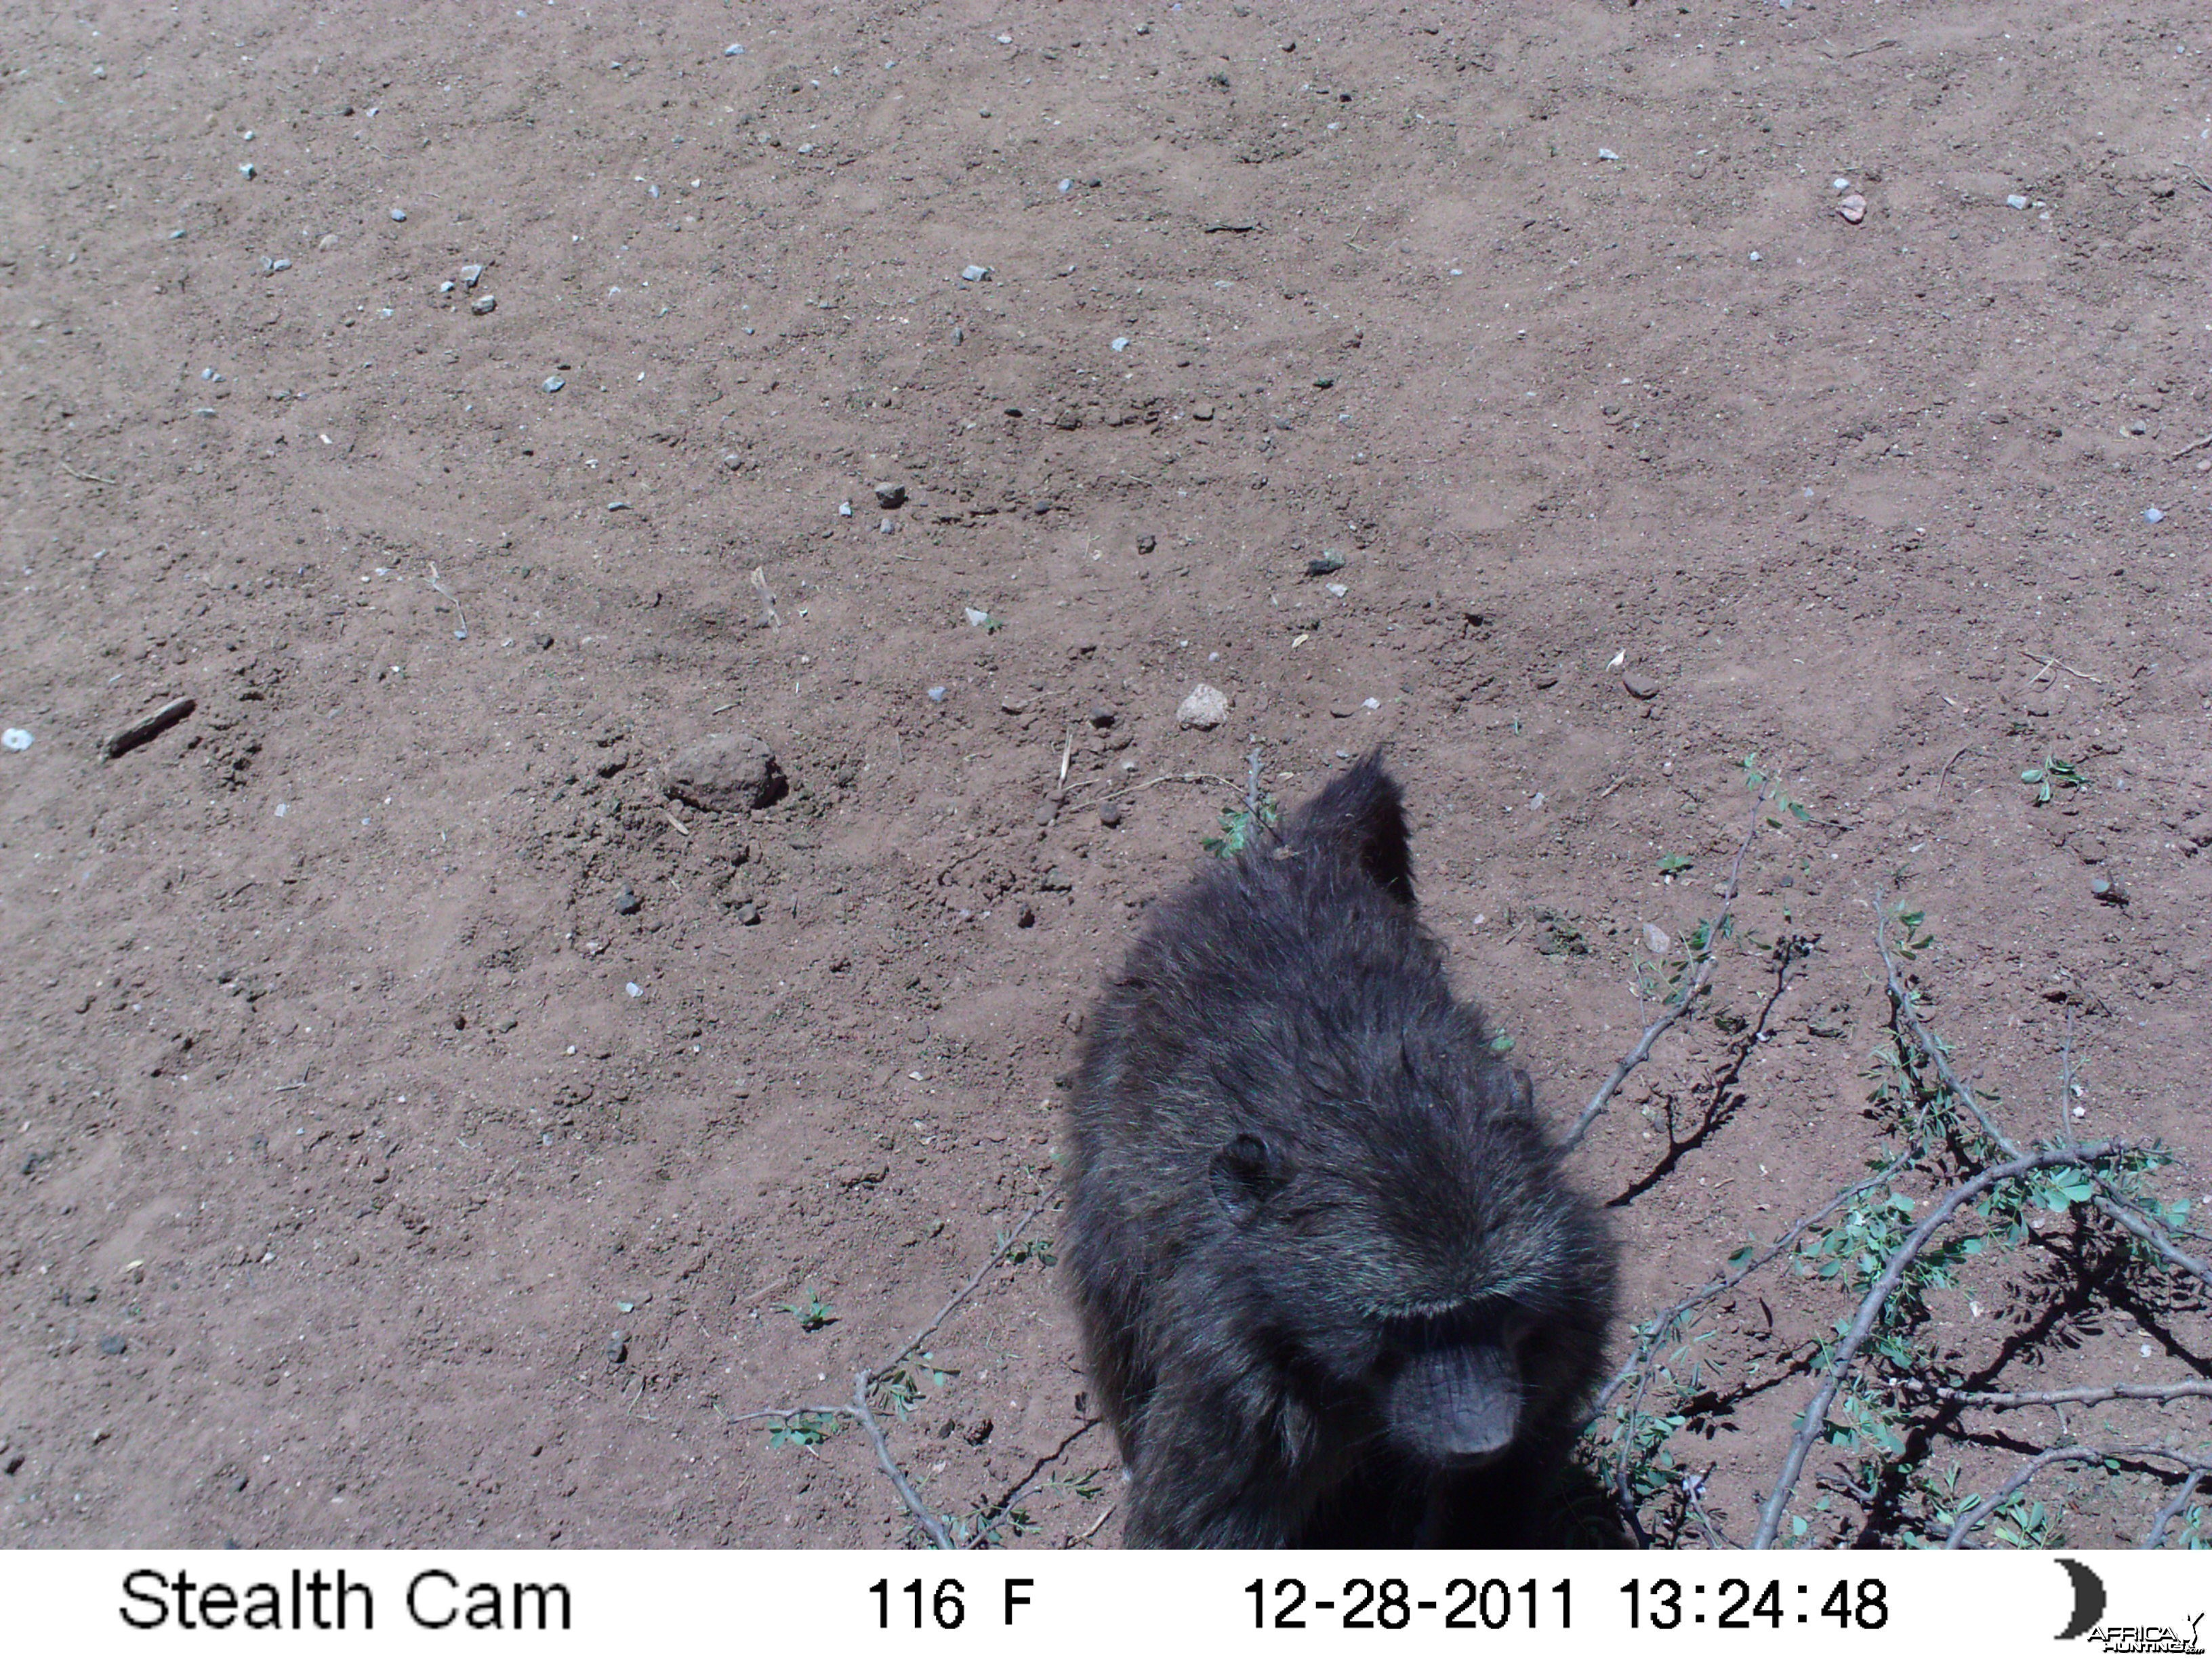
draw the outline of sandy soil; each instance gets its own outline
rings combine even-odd
[[[1152,897],[1182,878],[1262,745],[1268,789],[1288,800],[1378,741],[1407,782],[1429,914],[1564,1123],[1648,1019],[1638,966],[1705,915],[1749,818],[1741,760],[1756,750],[1812,817],[1759,838],[1744,867],[1743,927],[1814,941],[1709,1134],[1669,1151],[1667,1111],[1696,1118],[1735,1049],[1711,1021],[1668,1036],[1575,1158],[1624,1242],[1624,1310],[1639,1316],[1856,1173],[1879,1142],[1863,1075],[1887,1012],[1873,941],[1879,906],[1924,910],[1936,1018],[2026,1134],[2051,1125],[2068,1051],[2087,1131],[2170,1143],[2176,1195],[2206,1182],[2208,465],[2208,31],[2175,9],[1951,3],[670,7],[521,1],[356,19],[270,4],[89,4],[0,21],[1,721],[33,740],[0,753],[0,1536],[16,1545],[889,1544],[909,1531],[860,1434],[775,1446],[750,1408],[842,1399],[978,1267],[1054,1179],[1057,1100],[1084,1010]],[[1115,1541],[1111,1438],[1089,1419],[1045,1213],[939,1333],[893,1448],[945,1510],[969,1516],[1036,1474],[1027,1542]],[[2200,1313],[2046,1295],[2031,1273],[1939,1297],[1939,1346],[2009,1382],[2201,1371]],[[1743,1530],[1808,1389],[1793,1376],[1710,1424],[1714,1514]],[[716,813],[667,797],[669,763],[709,732],[759,736],[789,781],[775,805]],[[1780,1357],[1841,1306],[1786,1279],[1744,1305]],[[1716,1003],[1755,1015],[1774,976],[1748,945],[1723,963]],[[1977,1479],[2056,1435],[2041,1419],[1961,1449]],[[196,712],[118,759],[105,738],[177,696]],[[2020,775],[2051,755],[2090,781],[2039,807]],[[1176,705],[1202,680],[1231,700],[1218,728],[1180,730]],[[2181,1406],[2112,1431],[2202,1434]]]

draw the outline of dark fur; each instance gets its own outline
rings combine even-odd
[[[1611,1296],[1611,1255],[1592,1210],[1564,1187],[1524,1076],[1498,1063],[1480,1012],[1451,995],[1440,946],[1417,919],[1400,789],[1372,757],[1330,784],[1282,830],[1162,904],[1097,1009],[1073,1099],[1074,1150],[1068,1262],[1097,1395],[1115,1427],[1132,1484],[1126,1539],[1133,1547],[1525,1547],[1555,1542],[1551,1492],[1599,1359]]]

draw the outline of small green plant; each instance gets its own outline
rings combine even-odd
[[[1040,1237],[1016,1243],[1010,1234],[1001,1231],[997,1237],[997,1250],[1008,1265],[1017,1266],[1033,1261],[1041,1266],[1048,1267],[1054,1266],[1057,1260],[1053,1239]]]
[[[1500,1032],[1493,1036],[1490,1041],[1489,1047],[1492,1053],[1500,1055],[1510,1053],[1515,1046],[1515,1040],[1510,1034]]]
[[[1663,876],[1670,879],[1693,868],[1694,860],[1690,855],[1676,853],[1668,853],[1662,855],[1657,862],[1657,867]]]
[[[2023,783],[2037,786],[2035,805],[2047,805],[2053,798],[2054,788],[2081,790],[2088,787],[2088,781],[2074,764],[2047,754],[2041,765],[2023,770],[2020,776]]]
[[[1254,808],[1224,808],[1220,815],[1222,836],[1202,839],[1201,848],[1213,856],[1225,860],[1236,859],[1250,843],[1256,833],[1255,826],[1273,827],[1277,822],[1279,807],[1272,794],[1261,794]]]
[[[1767,800],[1775,813],[1784,813],[1801,823],[1811,822],[1809,810],[1784,793],[1778,780],[1771,777],[1757,767],[1758,755],[1753,752],[1745,755],[1742,764],[1747,788],[1755,794],[1765,789]],[[1783,828],[1783,819],[1778,816],[1769,816],[1765,821],[1766,828]]]
[[[957,1372],[939,1369],[930,1363],[933,1356],[925,1352],[915,1361],[902,1360],[876,1374],[872,1389],[880,1403],[889,1406],[898,1418],[903,1419],[921,1397],[925,1384],[941,1389]]]
[[[810,1449],[839,1433],[848,1425],[845,1417],[839,1413],[799,1410],[785,1416],[768,1431],[770,1448],[795,1447]]]
[[[805,1292],[806,1299],[804,1303],[777,1304],[775,1310],[789,1313],[796,1319],[802,1331],[812,1333],[836,1322],[834,1308],[809,1286]]]

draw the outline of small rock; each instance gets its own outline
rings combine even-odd
[[[1323,390],[1331,389],[1335,383],[1334,376],[1322,376],[1316,378],[1313,383],[1316,388]]]
[[[626,882],[620,889],[614,901],[614,908],[617,914],[627,916],[637,914],[641,908],[641,902]]]
[[[762,914],[755,902],[748,901],[738,905],[737,911],[737,919],[742,926],[750,927],[758,926],[762,920]]]
[[[1098,815],[1101,824],[1109,828],[1115,827],[1121,823],[1123,814],[1121,806],[1117,802],[1108,801],[1100,806]]]
[[[685,747],[672,758],[666,767],[665,793],[702,811],[717,812],[748,811],[765,807],[787,793],[787,781],[771,749],[756,736],[742,733],[732,735],[710,734]]]
[[[608,501],[606,510],[611,513],[629,510],[629,505],[626,499],[617,499]]]
[[[242,178],[250,181],[257,176],[257,168],[252,162],[238,164],[238,171]]]
[[[1029,705],[1026,700],[1012,696],[1007,696],[1001,699],[1000,706],[1003,712],[1010,715],[1019,715],[1027,712]]]
[[[2083,863],[2094,866],[2104,862],[2108,855],[2107,845],[2099,837],[2093,836],[2081,836],[2074,838],[2071,845]]]
[[[1645,945],[1656,956],[1662,956],[1670,949],[1672,941],[1668,935],[1655,924],[1646,923],[1643,930],[1643,936]]]
[[[390,210],[390,217],[394,223],[403,223],[406,222],[408,216],[404,210],[395,208]]]
[[[627,1334],[624,1331],[617,1330],[611,1333],[605,1345],[606,1359],[610,1366],[619,1366],[625,1363],[628,1357]]]
[[[20,752],[31,747],[34,740],[32,733],[24,729],[10,727],[0,732],[0,746],[9,750]]]
[[[1218,726],[1225,720],[1229,708],[1229,700],[1222,691],[1209,684],[1200,683],[1179,706],[1176,718],[1180,727],[1211,730]]]
[[[971,627],[983,627],[992,620],[988,612],[972,606],[964,606],[963,611],[964,618]]]
[[[1102,705],[1092,708],[1087,717],[1089,723],[1096,729],[1103,731],[1109,729],[1115,726],[1118,719],[1117,711],[1109,706]]]
[[[1305,571],[1308,578],[1316,578],[1332,574],[1344,568],[1346,562],[1341,555],[1331,550],[1325,550],[1322,554],[1306,562]]]
[[[477,315],[487,315],[495,312],[497,303],[496,295],[484,295],[472,301],[470,307],[472,313]]]
[[[942,685],[928,687],[926,694],[929,701],[935,702],[942,702],[947,695],[947,688]]]
[[[988,279],[992,274],[992,268],[971,264],[964,268],[960,274],[963,280],[971,283],[978,283]]]
[[[1157,544],[1155,538],[1150,534],[1140,534],[1136,539],[1136,550],[1141,556],[1149,555],[1154,551]]]
[[[565,382],[560,376],[548,376],[542,384],[541,390],[547,394],[557,393],[564,387]]]
[[[1037,807],[1035,813],[1035,822],[1041,826],[1049,826],[1054,821],[1056,815],[1054,806],[1048,803]]]
[[[908,499],[908,492],[902,484],[894,482],[878,483],[874,487],[874,495],[878,507],[884,510],[894,510],[904,505]]]
[[[1124,352],[1131,343],[1127,337],[1115,337],[1109,343],[1110,349],[1115,353]]]
[[[1597,158],[1603,161],[1617,161],[1621,159],[1618,153],[1607,148],[1601,147],[1597,152]]]
[[[1194,406],[1190,412],[1193,420],[1202,422],[1210,422],[1214,417],[1215,411],[1213,406],[1209,404],[1202,404]]]
[[[100,1338],[98,1345],[100,1353],[108,1356],[119,1356],[127,1351],[127,1340],[120,1334],[112,1334]]]
[[[2142,515],[2145,522],[2154,525],[2162,522],[2166,515],[2160,508],[2154,507],[2145,508]]]
[[[2126,891],[2115,878],[2100,874],[2090,882],[2090,890],[2093,896],[2101,902],[2117,906],[2125,906],[2130,901]]]
[[[1556,686],[1559,679],[1556,672],[1547,670],[1540,671],[1534,676],[1533,684],[1537,690],[1548,690]]]
[[[1016,924],[1018,928],[1026,929],[1034,927],[1036,921],[1036,916],[1033,908],[1026,903],[1020,906],[1016,919]]]
[[[994,1430],[994,1425],[991,1418],[986,1417],[964,1432],[963,1437],[970,1447],[980,1447],[989,1439]]]
[[[626,995],[634,1000],[641,998],[643,994],[643,988],[635,981],[629,981],[625,984]]]
[[[316,246],[319,251],[328,252],[339,246],[339,238],[334,234],[326,234],[319,239]]]
[[[465,264],[460,270],[461,278],[465,286],[471,289],[476,287],[485,268],[480,264]]]
[[[1861,222],[1865,216],[1866,203],[1863,196],[1854,193],[1843,197],[1836,205],[1837,213],[1848,222],[1855,224]]]
[[[837,515],[841,517],[848,518],[853,516],[853,509],[852,503],[848,501],[844,501],[840,503],[837,509]]]
[[[2006,197],[2006,205],[2015,210],[2025,210],[2030,204],[2028,198],[2023,195],[2013,194]]]
[[[724,57],[732,57],[744,55],[746,49],[742,44],[733,43],[725,47],[723,53]]]
[[[1624,688],[1632,696],[1643,701],[1650,701],[1657,696],[1661,689],[1659,682],[1652,677],[1639,671],[1631,671],[1623,676],[1622,684]]]

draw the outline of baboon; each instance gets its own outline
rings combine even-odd
[[[1526,1077],[1498,1059],[1480,1010],[1452,995],[1441,946],[1418,919],[1401,789],[1372,755],[1333,781],[1284,824],[1161,904],[1097,1008],[1075,1085],[1068,1264],[1095,1395],[1117,1435],[1130,1486],[1124,1539],[1133,1547],[1519,1547],[1559,1542],[1556,1483],[1599,1359],[1613,1290],[1611,1251],[1592,1208],[1565,1187]]]

